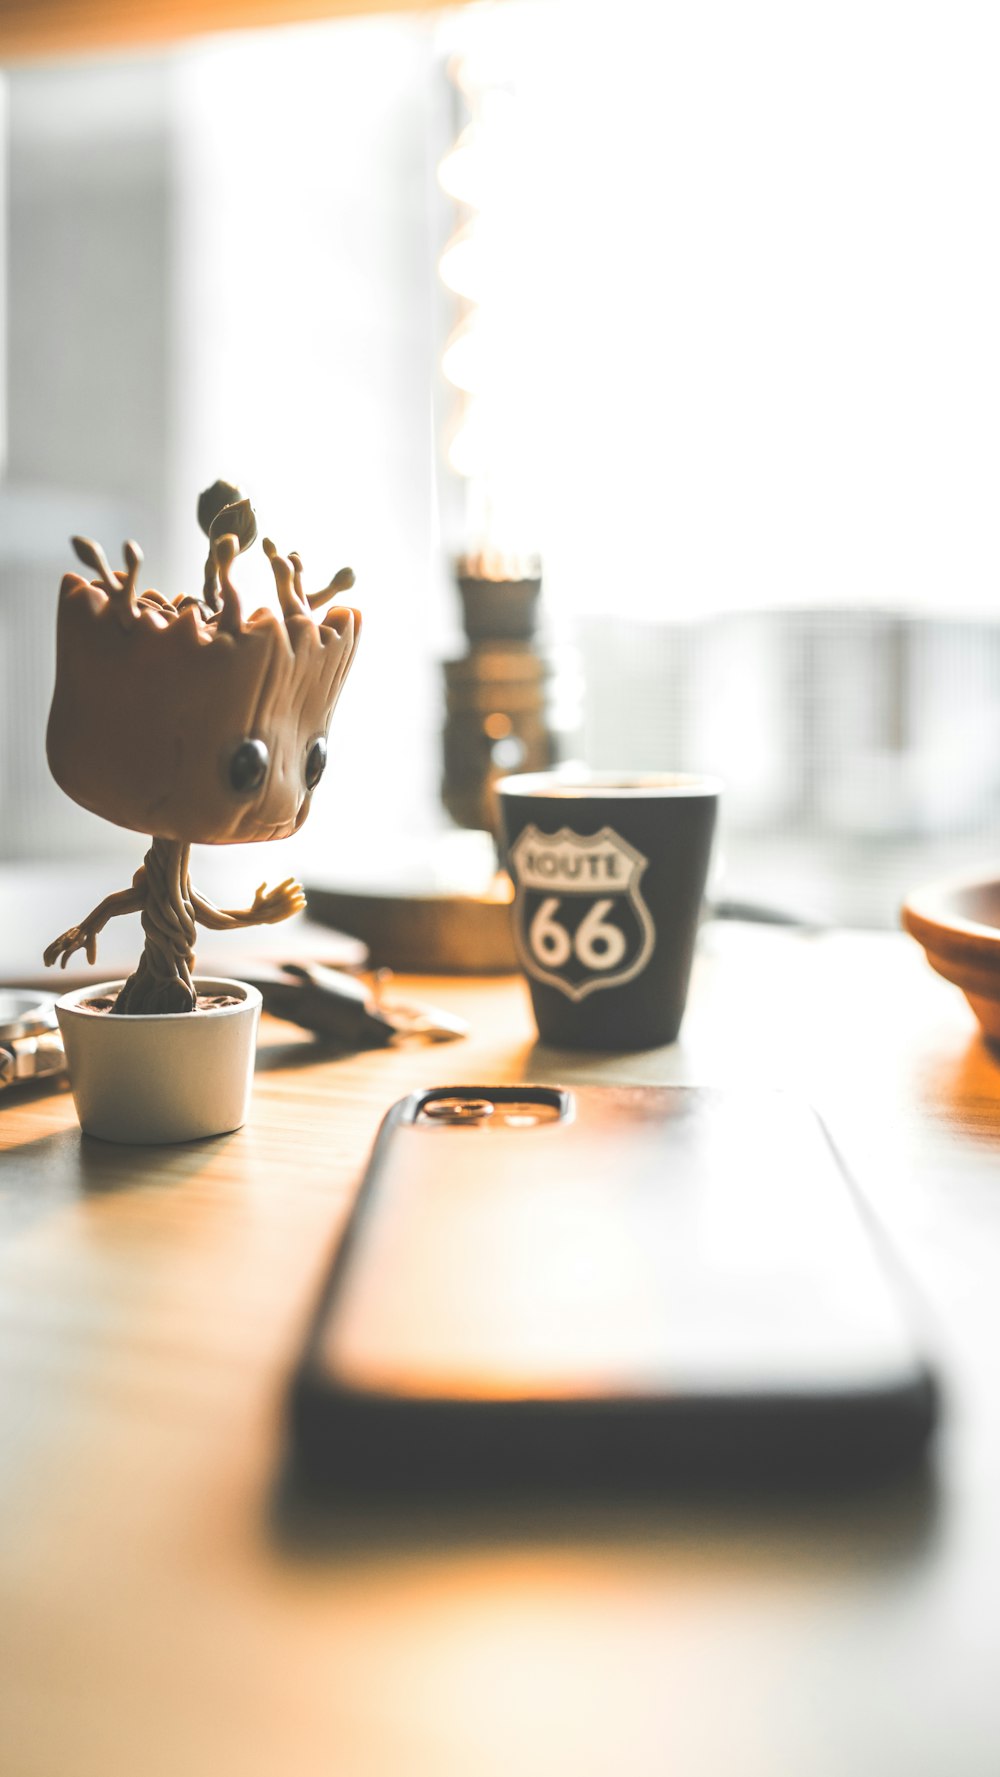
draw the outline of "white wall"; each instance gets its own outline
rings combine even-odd
[[[43,739],[53,678],[56,598],[61,575],[73,561],[67,542],[70,532],[96,533],[114,549],[125,534],[138,534],[154,557],[162,555],[167,532],[163,494],[170,454],[169,377],[172,122],[168,70],[156,61],[119,61],[112,64],[15,70],[9,74],[6,360],[8,393],[7,480],[0,485],[0,857],[125,849],[125,838],[68,802],[47,776]]]
[[[435,548],[433,401],[436,217],[431,204],[439,90],[433,28],[426,20],[377,20],[206,40],[166,56],[11,72],[10,481],[0,495],[0,644],[17,616],[17,669],[7,648],[8,676],[22,683],[27,650],[33,691],[0,718],[0,855],[118,848],[121,838],[56,796],[45,782],[39,716],[47,701],[59,573],[72,563],[66,531],[95,531],[114,555],[126,533],[143,543],[150,584],[198,590],[204,551],[193,513],[198,490],[221,474],[245,483],[258,506],[262,531],[304,555],[308,580],[318,588],[346,561],[355,568],[366,634],[332,734],[331,765],[306,830],[266,861],[270,873],[338,865],[373,828],[398,837],[435,819],[438,774],[439,670],[448,598]],[[237,573],[251,603],[274,593],[259,547]]]
[[[378,20],[246,36],[192,49],[178,65],[179,219],[176,266],[179,464],[189,490],[225,473],[253,490],[262,528],[284,548],[298,548],[316,588],[347,561],[357,572],[355,597],[364,613],[364,639],[331,734],[331,764],[307,827],[288,851],[319,868],[357,867],[356,849],[375,824],[390,836],[418,830],[434,818],[438,764],[440,614],[445,594],[435,549],[434,448],[431,413],[436,372],[433,319],[436,238],[430,229],[437,88],[432,30],[423,21]],[[176,486],[177,556],[188,576],[197,577],[203,551],[189,523],[184,488]],[[270,572],[257,550],[238,572],[238,584],[268,594]]]
[[[504,371],[523,365],[520,396],[551,597],[575,611],[625,610],[646,620],[799,605],[981,613],[997,610],[1000,559],[995,497],[1000,473],[1000,233],[1000,11],[991,0],[546,0],[526,9],[498,7],[494,36],[509,17],[527,148],[517,221],[522,244],[519,352],[508,349]]]

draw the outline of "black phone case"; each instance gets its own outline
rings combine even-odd
[[[323,1356],[324,1333],[351,1270],[397,1132],[437,1099],[487,1099],[499,1107],[531,1101],[563,1113],[570,1104],[583,1110],[595,1128],[610,1115],[637,1125],[673,1095],[708,1095],[710,1088],[578,1087],[570,1094],[548,1087],[462,1086],[418,1092],[394,1105],[384,1120],[312,1322],[289,1394],[292,1451],[303,1472],[335,1488],[371,1492],[524,1487],[660,1489],[673,1484],[842,1483],[863,1481],[910,1466],[922,1456],[938,1414],[939,1388],[914,1336],[911,1359],[877,1386],[694,1394],[663,1389],[641,1393],[480,1399],[348,1387],[331,1374]],[[882,1235],[834,1154],[843,1183],[876,1251],[888,1293],[902,1302],[905,1320],[913,1318],[908,1290]]]

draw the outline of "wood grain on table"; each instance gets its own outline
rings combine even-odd
[[[80,1137],[68,1093],[8,1094],[0,1111],[0,1770],[12,1777],[504,1777],[639,1773],[731,1777],[997,1777],[1000,1741],[1000,1063],[981,1042],[967,1008],[902,937],[797,933],[706,927],[681,1043],[636,1057],[570,1057],[535,1047],[526,996],[518,981],[406,981],[405,989],[469,1018],[473,1035],[461,1043],[337,1056],[290,1027],[264,1021],[251,1123],[231,1137],[174,1149],[121,1149]],[[282,1390],[376,1126],[390,1103],[418,1085],[515,1081],[766,1082],[816,1101],[929,1306],[950,1408],[932,1473],[875,1493],[811,1503],[800,1499],[372,1509],[359,1505],[317,1518],[281,1483]]]

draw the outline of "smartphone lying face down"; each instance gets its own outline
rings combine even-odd
[[[463,1485],[471,1481],[648,1484],[709,1474],[736,1481],[756,1476],[841,1478],[896,1467],[919,1456],[934,1422],[937,1390],[912,1329],[908,1292],[812,1110],[778,1093],[681,1088],[462,1087],[420,1092],[394,1106],[382,1126],[292,1387],[292,1425],[296,1449],[306,1466],[348,1486]]]

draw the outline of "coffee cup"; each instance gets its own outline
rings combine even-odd
[[[514,889],[512,913],[517,951],[528,982],[540,1038],[553,1045],[612,1051],[634,1050],[667,1044],[676,1038],[682,1021],[708,869],[721,785],[714,777],[680,774],[557,771],[506,777],[497,784],[505,859]]]

